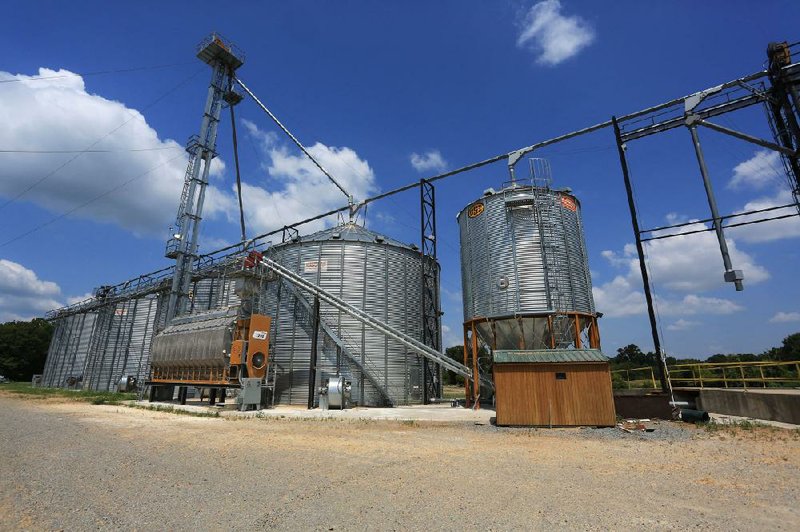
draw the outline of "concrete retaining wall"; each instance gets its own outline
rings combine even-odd
[[[754,418],[796,424],[800,424],[800,391],[796,390],[766,391],[719,389],[700,389],[698,400],[698,408],[709,412]]]

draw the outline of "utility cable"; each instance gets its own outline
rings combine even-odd
[[[352,204],[353,198],[333,176],[316,160],[304,146],[278,119],[258,98],[237,76],[233,78],[248,94],[257,104],[279,127],[298,147],[315,165],[348,199],[348,203]]]
[[[38,150],[16,149],[0,149],[0,153],[19,154],[53,154],[94,153],[111,153],[134,152],[141,152],[183,149],[185,148],[181,146],[161,146],[163,147],[141,148],[113,149],[94,149],[72,150]]]
[[[101,199],[160,168],[175,160],[183,157],[183,153],[161,163],[96,196],[77,206],[49,220],[38,225],[33,228],[10,239],[0,244],[0,247],[4,247],[25,237],[64,218],[69,215]]]
[[[79,151],[72,157],[51,171],[32,183],[23,190],[0,205],[0,211],[17,200],[52,176],[65,167],[93,148],[102,141],[120,129],[133,120],[139,117],[143,117],[143,113],[131,113],[129,118],[93,142],[83,150]],[[141,111],[144,111],[152,107],[197,76],[204,68],[200,68],[192,74],[143,107]]]
[[[34,81],[58,79],[73,77],[86,77],[98,75],[143,71],[161,69],[177,66],[181,66],[193,63],[194,62],[183,62],[159,65],[121,69],[98,71],[83,73],[73,73],[48,76],[33,76],[22,78],[6,79],[0,80],[0,84],[28,81]]]

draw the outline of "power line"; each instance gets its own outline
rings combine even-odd
[[[63,150],[39,150],[17,149],[0,149],[0,153],[19,154],[47,154],[98,153],[111,153],[134,152],[142,152],[166,150],[185,149],[181,146],[161,146],[163,147],[139,148],[104,149]]]
[[[82,154],[86,153],[103,140],[117,131],[136,118],[144,116],[140,113],[131,113],[129,118],[93,142],[83,150],[78,152],[72,157],[51,171],[32,183],[16,195],[12,197],[0,205],[0,211],[12,203],[74,161],[79,158]],[[200,68],[192,74],[146,105],[141,111],[144,111],[155,105],[199,74],[204,69]]]
[[[0,84],[28,81],[35,81],[59,79],[74,77],[84,77],[120,73],[127,73],[141,71],[153,70],[186,65],[192,62],[183,62],[142,67],[137,67],[122,69],[107,70],[82,73],[72,73],[47,76],[34,76],[19,78],[0,80]]]
[[[151,168],[104,192],[69,210],[38,225],[33,228],[10,239],[0,244],[0,247],[4,247],[54,223],[59,220],[111,194],[116,191],[164,166],[173,161],[182,157],[182,153]]]

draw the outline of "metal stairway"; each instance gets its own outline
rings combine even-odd
[[[394,406],[395,402],[389,390],[383,386],[380,370],[366,358],[363,364],[361,360],[355,353],[353,346],[340,337],[326,321],[324,317],[320,315],[319,323],[321,331],[357,369],[381,394],[388,406]],[[314,335],[310,325],[313,323],[313,305],[294,284],[285,278],[281,281],[300,304],[306,319],[299,321],[309,326],[305,332],[310,336]],[[323,340],[321,348],[325,349],[326,344]]]

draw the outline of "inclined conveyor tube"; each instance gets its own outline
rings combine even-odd
[[[445,356],[434,349],[374,318],[357,308],[345,302],[270,259],[262,257],[261,264],[277,273],[288,281],[316,296],[321,300],[342,311],[364,324],[401,343],[416,353],[425,357],[449,370],[470,380],[473,379],[471,370],[465,366]]]

